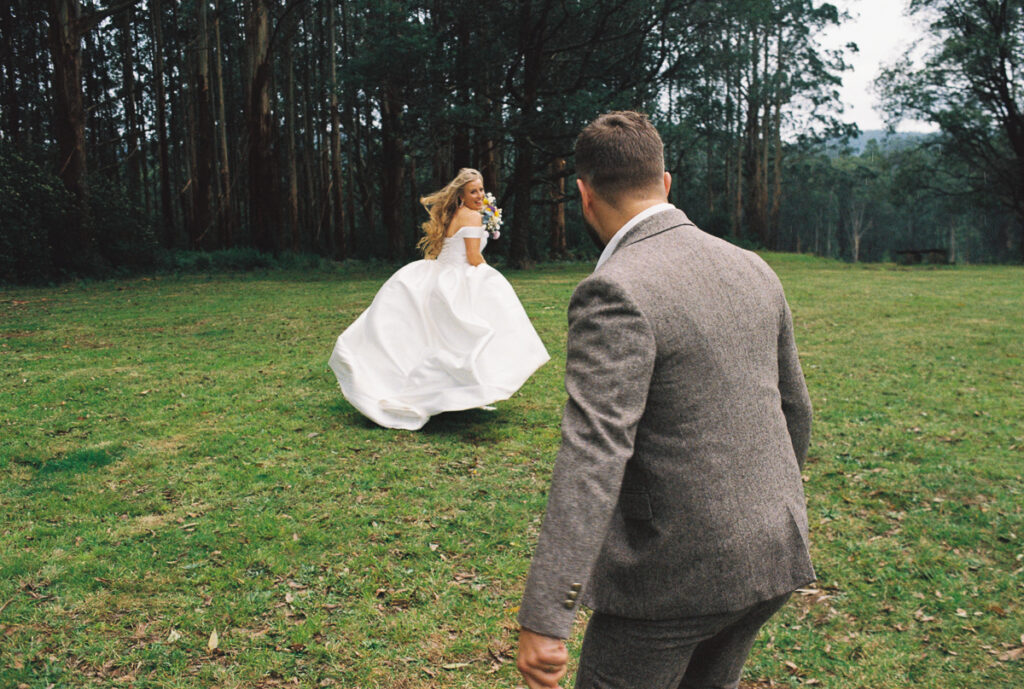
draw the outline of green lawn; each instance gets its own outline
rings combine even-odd
[[[587,265],[508,272],[553,359],[499,410],[443,414],[418,432],[380,430],[345,403],[326,364],[335,336],[368,304],[387,270],[144,279],[0,292],[0,687],[472,687],[514,687],[515,612],[542,512],[560,430],[566,304]],[[1013,688],[1023,686],[1024,566],[1024,268],[976,267],[907,270],[884,266],[849,266],[802,256],[767,255],[787,287],[816,416],[806,480],[818,584],[805,590],[766,629],[747,667],[745,687],[817,686],[832,689]]]

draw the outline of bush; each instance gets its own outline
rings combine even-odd
[[[98,277],[150,270],[155,267],[159,246],[148,218],[114,181],[94,175],[89,178],[89,213],[95,239],[95,260],[84,261],[75,276],[62,274],[55,268],[51,238],[74,219],[75,199],[56,175],[47,169],[46,154],[40,150],[18,150],[0,143],[0,283],[34,283],[69,277]]]
[[[99,176],[91,176],[89,180],[89,207],[97,251],[109,266],[113,266],[120,273],[133,273],[152,270],[157,265],[157,257],[160,247],[153,228],[153,223],[144,210],[131,201],[124,189],[115,182]],[[100,268],[101,273],[109,270]]]
[[[216,272],[246,272],[258,270],[309,271],[316,272],[335,272],[339,265],[329,259],[312,254],[296,253],[283,253],[276,256],[266,253],[262,253],[251,247],[237,247],[213,251],[167,251],[162,254],[157,270],[161,272],[187,273]],[[359,262],[349,261],[353,265]]]
[[[0,144],[0,282],[26,283],[47,280],[53,272],[50,232],[68,222],[73,206],[73,197],[64,187],[60,179],[31,158],[29,154],[17,151],[8,145]]]

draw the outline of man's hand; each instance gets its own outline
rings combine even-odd
[[[517,666],[530,689],[558,689],[558,682],[567,672],[568,653],[565,643],[561,640],[536,633],[524,628],[520,630]]]

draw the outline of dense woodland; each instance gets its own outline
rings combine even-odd
[[[31,281],[152,268],[178,251],[238,251],[261,255],[314,254],[333,259],[410,260],[424,215],[417,198],[443,185],[462,165],[478,167],[506,213],[505,233],[491,250],[516,266],[592,253],[574,198],[572,143],[580,128],[602,110],[632,108],[650,113],[666,140],[666,163],[675,180],[671,199],[707,231],[749,246],[814,253],[850,260],[892,260],[903,249],[943,248],[959,261],[1019,261],[1024,253],[1024,0],[913,0],[908,5],[931,21],[933,45],[924,65],[907,60],[888,68],[878,85],[894,123],[904,116],[934,122],[942,131],[931,137],[888,139],[857,149],[846,145],[856,128],[843,124],[836,91],[846,67],[843,52],[823,49],[820,33],[846,19],[833,5],[808,0],[155,0],[5,0],[0,15],[0,281]]]

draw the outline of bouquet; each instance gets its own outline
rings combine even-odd
[[[492,193],[486,192],[481,212],[483,217],[484,228],[494,240],[498,239],[500,235],[500,228],[502,224],[502,212],[501,208],[497,207],[495,198]]]

